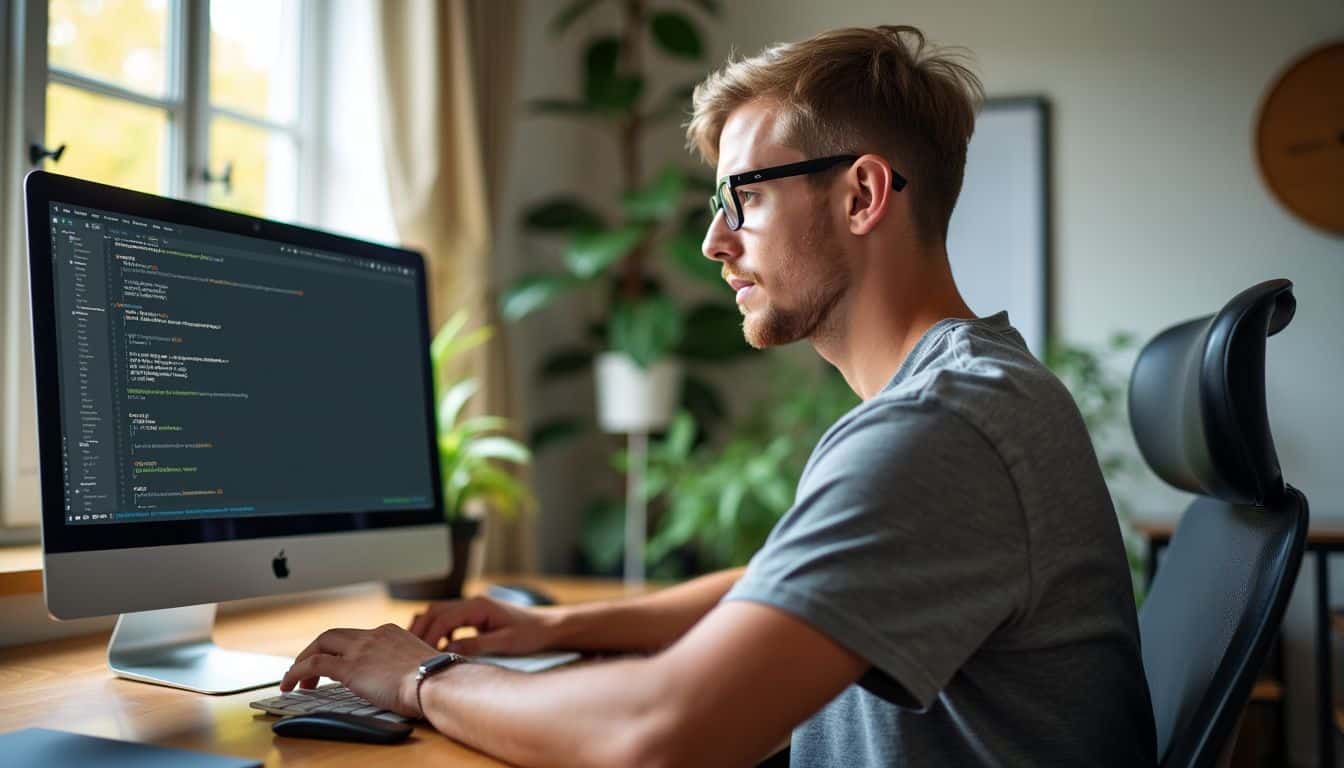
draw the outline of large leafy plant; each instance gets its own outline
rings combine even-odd
[[[806,459],[825,431],[859,401],[834,367],[804,369],[776,353],[768,392],[748,419],[734,427],[721,446],[697,442],[697,422],[686,412],[679,413],[662,439],[651,441],[643,494],[658,511],[645,559],[655,577],[669,578],[744,564],[764,541],[776,521],[790,508]],[[623,555],[621,505],[601,500],[589,508],[582,540],[583,554],[595,571],[612,570]],[[623,470],[628,456],[620,451],[613,456],[613,464]]]
[[[593,201],[573,192],[538,200],[523,213],[523,230],[558,246],[559,262],[529,272],[508,286],[500,298],[503,317],[516,321],[560,300],[584,295],[588,316],[586,339],[558,347],[544,360],[539,373],[545,381],[589,369],[597,352],[619,351],[644,368],[672,356],[691,362],[718,362],[749,351],[740,333],[740,314],[729,299],[717,264],[702,257],[699,246],[710,220],[705,203],[714,183],[672,164],[645,179],[641,144],[650,126],[685,117],[694,82],[672,87],[656,98],[649,94],[645,56],[648,41],[659,55],[690,63],[704,61],[704,45],[695,17],[665,6],[651,11],[644,0],[572,0],[558,11],[549,27],[553,36],[562,37],[575,21],[602,6],[616,6],[620,15],[619,32],[598,35],[585,42],[581,55],[582,91],[577,97],[539,99],[530,105],[535,114],[579,120],[605,128],[620,163],[622,190],[618,201]],[[683,403],[702,424],[716,423],[726,414],[720,396],[691,370],[684,380]],[[717,289],[718,297],[681,306],[667,291],[667,270],[671,268]],[[564,418],[539,426],[532,435],[534,449],[578,430],[577,420]],[[718,2],[702,0],[689,3],[705,14],[717,14]]]
[[[485,415],[464,418],[463,410],[479,387],[477,379],[469,376],[452,382],[444,381],[450,366],[459,356],[490,339],[492,328],[485,326],[463,335],[467,320],[466,313],[459,311],[444,324],[431,343],[431,363],[435,381],[437,441],[443,487],[445,517],[450,521],[461,519],[468,501],[481,500],[497,512],[508,515],[535,504],[529,488],[507,469],[506,465],[524,465],[530,462],[530,451],[526,446],[505,434],[510,425],[506,418]]]

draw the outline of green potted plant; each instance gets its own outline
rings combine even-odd
[[[462,335],[467,319],[465,312],[459,311],[444,324],[431,343],[430,356],[435,390],[437,438],[445,516],[450,530],[451,570],[443,577],[389,584],[392,597],[420,600],[461,597],[473,540],[478,536],[485,507],[503,515],[513,515],[536,504],[529,488],[507,469],[508,465],[521,466],[530,463],[530,450],[504,432],[510,427],[508,419],[489,415],[463,417],[464,408],[479,386],[474,376],[446,382],[450,362],[489,339],[493,331],[488,325]]]
[[[644,0],[576,0],[562,6],[551,24],[552,34],[562,36],[574,21],[602,5],[614,5],[620,13],[619,33],[601,34],[586,41],[581,58],[582,92],[578,98],[547,98],[529,105],[537,114],[577,119],[606,129],[621,165],[622,191],[619,200],[602,207],[573,193],[539,200],[525,211],[521,223],[526,232],[560,244],[560,265],[527,273],[507,287],[500,297],[502,316],[515,322],[563,298],[586,294],[590,314],[586,339],[557,348],[543,363],[540,373],[544,380],[593,369],[596,377],[599,423],[607,432],[645,432],[665,426],[678,401],[705,424],[722,419],[725,409],[711,386],[685,369],[684,362],[719,361],[748,351],[739,331],[740,315],[727,296],[717,265],[701,256],[700,243],[709,221],[705,200],[713,184],[672,164],[661,169],[651,181],[645,181],[641,143],[652,125],[684,116],[694,82],[672,88],[655,101],[648,98],[645,59],[647,46],[675,60],[695,63],[693,78],[703,73],[704,44],[694,18],[666,6],[651,11]],[[663,268],[668,264],[721,290],[720,298],[701,301],[684,310],[669,294]],[[533,449],[581,429],[578,420],[566,417],[538,426],[533,433]],[[717,13],[717,2],[702,0],[690,3],[707,13]],[[604,215],[602,208],[620,210],[617,216]]]
[[[650,444],[642,494],[656,510],[652,536],[644,556],[655,578],[677,578],[745,563],[760,546],[775,523],[791,507],[796,486],[813,446],[835,421],[860,402],[837,371],[828,365],[805,367],[789,361],[784,353],[771,353],[770,388],[749,417],[731,428],[721,445],[697,441],[698,426],[687,410],[679,412],[664,435]],[[602,499],[589,507],[581,540],[582,555],[598,572],[611,570],[622,555],[620,504]],[[612,464],[623,471],[628,458],[624,451],[612,456]]]

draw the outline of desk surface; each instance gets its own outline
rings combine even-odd
[[[269,730],[274,719],[248,707],[250,701],[278,694],[278,687],[269,687],[226,696],[210,696],[115,678],[106,666],[107,633],[0,650],[0,732],[35,726],[263,760],[267,766],[316,765],[405,766],[409,765],[498,766],[503,764],[445,737],[422,724],[408,741],[391,747],[277,737]],[[223,647],[294,656],[318,633],[333,626],[373,627],[390,621],[404,626],[421,603],[389,599],[379,586],[357,594],[219,617],[215,637]],[[519,578],[541,586],[566,603],[619,597],[627,592],[619,582],[578,579]],[[467,594],[482,590],[485,583],[472,583]]]

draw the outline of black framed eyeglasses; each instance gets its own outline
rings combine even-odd
[[[853,163],[861,155],[845,154],[808,160],[728,175],[718,180],[714,194],[709,201],[712,215],[716,216],[722,210],[725,215],[725,222],[732,231],[738,231],[744,223],[743,209],[737,191],[739,186],[788,177],[812,174],[830,169],[843,163]],[[900,192],[907,184],[907,180],[898,172],[892,169],[893,188]]]

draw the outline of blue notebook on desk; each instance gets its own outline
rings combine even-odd
[[[238,758],[89,736],[74,733],[38,728],[29,728],[0,735],[0,750],[5,768],[61,768],[65,766],[93,766],[112,768],[245,768],[259,768],[263,764],[256,760]]]

